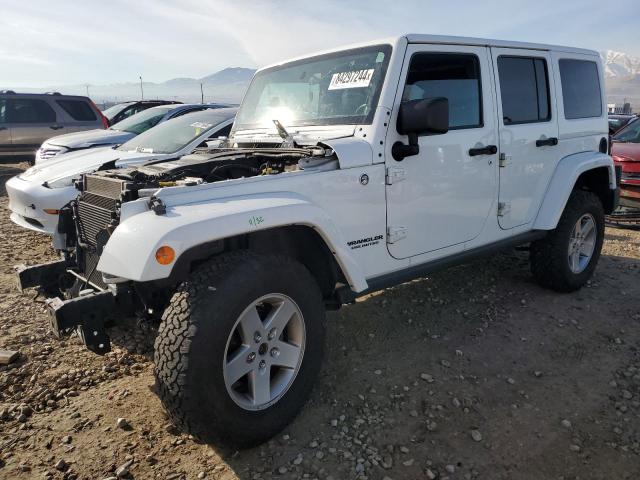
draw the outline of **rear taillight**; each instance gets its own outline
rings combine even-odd
[[[109,128],[109,122],[107,118],[102,114],[101,110],[97,107],[93,101],[89,99],[95,110],[96,111],[97,111],[100,116],[101,121],[103,125],[104,130],[105,129]]]
[[[105,129],[108,129],[110,125],[108,119],[101,113],[100,112],[102,122]]]

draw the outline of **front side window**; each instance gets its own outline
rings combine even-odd
[[[559,62],[565,118],[572,119],[599,117],[602,115],[602,99],[597,64],[592,61],[588,61],[572,59],[561,59]]]
[[[160,122],[163,117],[172,109],[170,108],[162,108],[157,107],[145,110],[137,114],[123,120],[113,125],[110,129],[121,131],[125,131],[130,133],[139,134],[151,128]]]
[[[7,99],[7,111],[6,115],[9,123],[27,124],[42,123],[51,123],[56,121],[56,116],[55,112],[46,101],[34,99]]]
[[[402,98],[403,101],[443,97],[448,98],[449,108],[449,119],[450,129],[481,127],[483,123],[481,101],[481,82],[479,61],[477,56],[469,54],[427,53],[418,53],[412,57]]]
[[[372,122],[392,50],[388,44],[333,53],[293,62],[264,70],[256,74],[245,96],[238,114],[234,129],[274,128],[273,120],[277,120],[286,127],[315,125],[368,124]]]
[[[7,108],[8,103],[7,100],[1,99],[0,100],[0,123],[7,123],[8,121],[7,110],[8,106]]]
[[[504,125],[520,124],[547,121],[551,119],[547,65],[545,60],[540,58],[524,57],[500,56],[497,61]]]
[[[640,143],[640,119],[636,119],[624,127],[612,137],[613,141],[625,143]]]

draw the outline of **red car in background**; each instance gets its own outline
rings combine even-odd
[[[615,134],[612,138],[611,151],[611,155],[616,165],[622,166],[622,172],[620,188],[620,205],[622,206],[640,209],[640,117],[629,123]]]

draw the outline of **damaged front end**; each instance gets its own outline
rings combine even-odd
[[[166,214],[166,207],[154,193],[163,188],[186,187],[262,175],[277,175],[307,168],[337,168],[335,152],[314,146],[314,148],[269,148],[204,150],[177,160],[159,163],[150,163],[139,167],[100,171],[85,175],[76,185],[80,192],[77,198],[60,211],[54,246],[63,255],[60,261],[30,267],[20,266],[17,271],[17,279],[20,290],[36,286],[50,297],[46,302],[52,331],[58,337],[76,331],[89,350],[99,354],[110,352],[110,342],[107,327],[121,319],[135,315],[149,317],[162,312],[174,286],[165,281],[149,282],[135,282],[128,279],[110,276],[99,271],[98,266],[104,248],[120,222],[123,203],[139,200],[145,202],[146,208],[160,215]]]

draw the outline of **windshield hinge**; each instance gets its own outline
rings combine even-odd
[[[273,122],[280,136],[283,140],[283,143],[281,144],[281,148],[295,148],[296,146],[295,141],[293,137],[277,119],[274,119]]]
[[[387,167],[386,176],[386,184],[389,185],[400,182],[406,178],[406,170],[400,167]]]
[[[392,244],[394,243],[407,237],[407,228],[403,226],[389,226],[387,229],[387,243]]]

